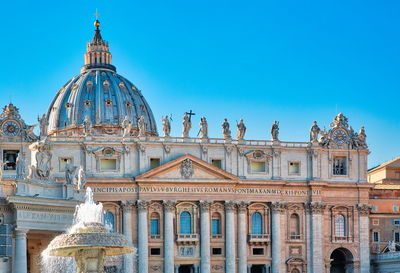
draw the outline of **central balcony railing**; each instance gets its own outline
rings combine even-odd
[[[180,244],[197,244],[199,240],[199,235],[197,234],[177,234],[176,239],[177,243]]]
[[[270,235],[268,234],[248,234],[248,240],[250,244],[268,244],[268,243],[270,240]]]

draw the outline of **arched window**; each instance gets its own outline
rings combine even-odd
[[[214,213],[212,216],[212,234],[214,235],[221,234],[221,218],[219,213]]]
[[[292,270],[291,273],[300,273],[300,271],[299,270],[295,268],[295,269]]]
[[[115,232],[115,218],[113,213],[109,211],[107,211],[104,216],[104,220],[106,227],[108,227],[109,228],[111,232]]]
[[[252,234],[262,234],[263,231],[262,226],[262,215],[258,212],[256,212],[252,214]]]
[[[150,235],[158,235],[160,234],[159,221],[159,214],[155,212],[153,212],[150,217]]]
[[[191,220],[191,214],[187,211],[185,211],[180,214],[180,233],[183,234],[191,234],[192,229]]]
[[[290,235],[292,236],[296,236],[300,235],[300,222],[299,215],[297,213],[293,213],[290,217]]]
[[[345,217],[342,215],[340,214],[335,217],[335,235],[338,236],[342,236],[342,237],[346,236],[345,221]]]

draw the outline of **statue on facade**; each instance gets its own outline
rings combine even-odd
[[[201,117],[199,125],[200,127],[198,135],[200,135],[201,138],[208,138],[208,125],[207,121],[205,117]]]
[[[131,132],[131,127],[132,129],[131,122],[128,117],[129,116],[125,116],[123,121],[122,121],[121,125],[123,129],[123,137],[130,136]]]
[[[348,128],[348,118],[346,117],[341,113],[339,113],[334,119],[332,123],[330,125],[332,128],[337,127],[343,127]]]
[[[318,142],[318,135],[319,135],[321,131],[318,125],[317,126],[317,121],[314,121],[312,126],[310,130],[310,141],[313,142]]]
[[[35,125],[29,125],[31,126],[26,125],[26,127],[24,129],[24,136],[25,140],[29,142],[33,142],[38,140],[38,138],[33,131],[37,124],[33,124]]]
[[[388,247],[389,252],[396,252],[396,243],[393,241],[389,241],[388,244],[387,249]]]
[[[40,128],[40,136],[46,136],[47,134],[47,121],[46,116],[44,113],[40,119],[38,116],[38,120]]]
[[[192,126],[192,125],[189,115],[186,113],[185,112],[183,119],[182,126],[183,124],[182,137],[189,137],[189,133]]]
[[[19,180],[23,180],[25,177],[25,167],[26,169],[25,160],[22,152],[19,152],[16,161],[16,179]]]
[[[246,132],[246,128],[247,129],[244,123],[243,119],[240,119],[239,123],[237,123],[237,139],[239,140],[243,140]]]
[[[36,151],[35,157],[36,159],[36,166],[32,166],[32,171],[35,170],[35,175],[37,175],[37,177],[41,179],[45,179],[49,177],[51,169],[50,164],[52,156],[51,151],[50,153],[51,146],[47,138],[44,139],[44,140],[31,144],[29,148],[33,151]]]
[[[138,120],[139,136],[146,136],[146,124],[144,115],[141,115],[139,119]]]
[[[362,126],[358,134],[358,140],[361,146],[366,147],[367,147],[366,140],[367,135],[366,137],[366,135],[364,126]]]
[[[65,176],[66,184],[73,184],[74,174],[76,170],[77,167],[72,165],[73,164],[67,163],[65,166]]]
[[[225,118],[224,121],[221,126],[222,127],[222,131],[224,139],[231,139],[231,134],[230,125],[228,121],[227,122],[227,118]]]
[[[275,141],[279,141],[279,137],[278,139],[279,133],[279,122],[275,121],[274,122],[272,126],[271,131],[272,140]]]
[[[88,115],[86,115],[84,120],[83,123],[83,131],[85,136],[87,136],[91,134],[92,132],[92,123]]]
[[[162,123],[164,135],[165,137],[169,137],[170,135],[171,128],[170,119],[168,116],[169,115],[167,115],[162,118]]]
[[[82,166],[80,166],[78,170],[77,179],[77,184],[76,182],[77,188],[79,190],[83,189],[86,183],[86,175],[84,170]]]

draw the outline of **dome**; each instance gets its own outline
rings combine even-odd
[[[93,128],[93,134],[122,134],[123,124],[128,120],[132,125],[132,134],[135,135],[139,132],[138,125],[138,120],[143,116],[145,123],[146,131],[145,135],[157,135],[157,130],[155,120],[152,112],[144,97],[134,84],[122,76],[116,73],[116,69],[111,63],[112,56],[109,50],[108,43],[101,38],[99,27],[97,23],[94,38],[88,43],[85,55],[85,64],[81,69],[81,74],[74,77],[63,86],[58,92],[50,105],[46,115],[48,135],[59,135],[68,134],[68,132],[83,133],[85,121],[89,120]]]

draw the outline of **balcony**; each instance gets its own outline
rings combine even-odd
[[[199,235],[197,234],[177,234],[176,239],[177,244],[180,245],[194,245],[198,244],[199,240]]]
[[[342,242],[340,243],[347,242],[353,242],[353,238],[350,236],[333,236],[333,240],[331,241],[336,242]]]
[[[289,240],[295,240],[293,241],[300,240],[302,239],[302,235],[300,234],[290,234],[289,236]]]
[[[270,241],[270,235],[268,234],[248,234],[248,240],[249,244],[254,245],[267,245]]]
[[[152,240],[160,240],[161,239],[161,235],[159,234],[155,235],[149,235],[149,239]]]
[[[221,234],[212,234],[211,237],[213,239],[223,239],[223,235]]]

